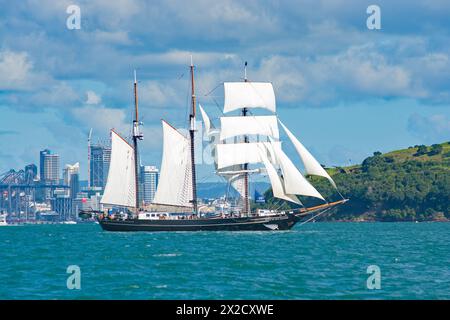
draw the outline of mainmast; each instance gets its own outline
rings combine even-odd
[[[195,147],[194,143],[195,139],[195,135],[196,105],[195,87],[194,76],[194,68],[193,61],[191,55],[190,75],[191,73],[191,97],[192,107],[190,115],[190,136],[191,158],[192,184],[192,192],[193,190],[192,197],[193,195],[192,201],[194,212],[197,216],[198,212],[197,199],[196,177],[195,154]]]
[[[244,176],[244,211],[246,215],[250,215],[249,191],[249,182],[248,163],[243,164]],[[247,75],[247,62],[246,60],[244,67],[244,82],[248,82]],[[244,117],[247,116],[248,109],[246,107],[242,108],[242,114]],[[248,136],[246,134],[244,137],[244,142],[247,143],[249,142]]]
[[[137,84],[136,69],[134,72],[134,90],[135,112],[135,118],[133,122],[133,146],[134,150],[135,170],[135,195],[136,201],[135,203],[136,213],[138,213],[140,205],[139,196],[139,184],[138,151],[138,140],[143,140],[143,135],[140,133],[139,126],[138,101]]]

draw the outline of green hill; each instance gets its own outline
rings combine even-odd
[[[343,196],[350,199],[349,202],[321,216],[322,220],[371,221],[450,221],[450,141],[445,143],[428,146],[416,146],[383,154],[375,151],[373,156],[366,158],[361,165],[347,167],[327,169],[335,181]],[[338,194],[324,178],[313,177],[309,179],[325,197],[330,201],[340,198]],[[274,205],[280,202],[272,197],[271,189],[266,194],[269,203]],[[317,203],[312,199],[301,199],[307,205],[313,205]],[[292,205],[286,203],[280,203],[281,207],[287,207]]]

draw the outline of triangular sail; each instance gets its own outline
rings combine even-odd
[[[280,124],[283,128],[291,141],[292,142],[304,165],[306,173],[309,175],[315,175],[324,177],[328,179],[332,185],[336,188],[336,185],[334,181],[320,164],[302,144],[291,132],[279,119]]]
[[[230,112],[236,110],[243,108],[263,108],[276,113],[276,107],[275,96],[272,84],[271,83],[253,82],[224,82],[224,93],[225,97],[224,106],[224,113]]]
[[[153,203],[178,206],[192,207],[193,188],[192,187],[192,174],[190,158],[190,143],[188,139],[166,122],[162,120],[163,130],[163,154],[160,174],[157,189]]]
[[[205,127],[205,132],[207,136],[208,136],[215,131],[213,130],[215,129],[209,117],[201,105],[199,103],[200,114],[201,112],[202,117]]]
[[[277,161],[280,165],[283,175],[284,189],[287,194],[291,194],[315,197],[325,201],[321,194],[313,187],[299,171],[285,153],[279,147],[274,147],[273,149],[275,152],[277,159]]]
[[[111,158],[107,181],[101,203],[106,204],[129,207],[134,207],[136,202],[135,177],[135,168],[134,151],[133,147],[114,131],[111,131]]]
[[[259,152],[261,159],[264,164],[271,183],[273,193],[274,197],[292,202],[297,204],[301,204],[298,198],[294,195],[287,195],[283,187],[283,183],[281,178],[277,174],[276,170],[270,162],[265,154],[265,151],[260,149]]]

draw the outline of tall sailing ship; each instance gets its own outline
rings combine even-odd
[[[224,106],[219,128],[215,128],[204,109],[198,105],[214,156],[215,173],[225,179],[237,191],[241,198],[242,208],[239,213],[226,215],[220,214],[206,215],[198,204],[195,157],[195,145],[197,106],[194,77],[194,64],[190,64],[191,100],[189,122],[189,135],[185,135],[162,119],[163,139],[163,151],[160,175],[156,193],[152,204],[145,207],[139,202],[138,161],[138,143],[143,137],[140,130],[136,73],[134,80],[135,115],[133,123],[133,136],[131,144],[112,129],[111,134],[111,161],[107,182],[101,202],[105,205],[129,208],[130,214],[112,216],[100,213],[97,218],[102,228],[108,231],[225,231],[287,230],[306,217],[317,215],[338,205],[345,203],[346,199],[328,203],[298,169],[282,149],[278,123],[282,127],[301,158],[306,175],[316,175],[326,178],[336,189],[336,184],[325,170],[276,115],[276,101],[273,87],[271,83],[249,81],[245,72],[244,82],[224,82]],[[299,208],[290,210],[252,210],[249,195],[249,175],[266,174],[270,181],[274,197],[279,199],[297,204]],[[311,207],[304,207],[298,195],[320,199],[324,203]],[[254,115],[254,109],[262,109],[267,115]]]

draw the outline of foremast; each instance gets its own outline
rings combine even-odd
[[[244,176],[244,214],[249,215],[250,213],[249,189],[249,178],[248,167],[248,163],[243,164]],[[247,75],[247,62],[246,60],[244,67],[244,82],[248,82]],[[246,118],[248,110],[245,106],[243,109],[242,107],[242,116]],[[247,134],[244,137],[244,141],[245,143],[249,143],[249,139]]]
[[[193,206],[193,210],[196,215],[198,215],[197,191],[196,180],[195,152],[195,134],[196,128],[195,124],[196,118],[196,102],[195,89],[194,72],[194,68],[193,61],[191,56],[190,72],[191,78],[191,111],[189,119],[190,131],[189,129],[190,137],[190,151],[191,161],[192,183],[192,199],[191,201]]]

